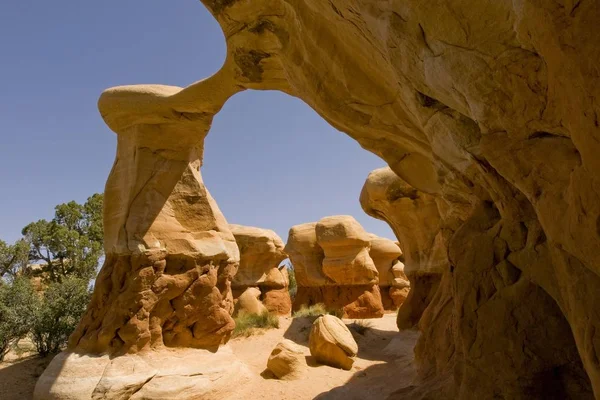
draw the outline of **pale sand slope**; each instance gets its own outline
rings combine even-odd
[[[395,321],[395,314],[386,314],[383,318],[366,320],[371,327],[362,335],[352,331],[359,346],[359,353],[352,370],[346,371],[316,364],[311,359],[308,347],[308,336],[311,324],[307,319],[294,319],[282,317],[280,321],[280,328],[262,332],[247,338],[233,339],[229,344],[233,351],[255,374],[255,380],[241,389],[236,399],[258,398],[262,400],[331,399],[385,399],[390,393],[410,385],[414,377],[413,358],[413,348],[419,333],[412,331],[398,333]],[[6,361],[0,364],[0,400],[23,400],[30,399],[37,379],[51,359],[42,359],[31,356],[18,360],[14,354],[9,354]],[[309,367],[305,378],[297,381],[281,381],[271,378],[266,369],[267,360],[272,349],[284,337],[294,341],[303,346]],[[354,320],[343,320],[349,324]]]

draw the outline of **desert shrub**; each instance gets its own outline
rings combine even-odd
[[[253,314],[244,312],[240,312],[234,320],[236,325],[232,335],[232,337],[246,337],[250,336],[256,332],[256,329],[266,329],[279,328],[279,318],[275,315],[265,311],[261,314]]]
[[[323,303],[318,303],[310,306],[302,305],[300,309],[293,314],[293,318],[316,318],[322,315],[328,314],[333,315],[341,319],[344,313],[342,309],[327,309]]]
[[[353,331],[361,335],[365,335],[365,333],[374,327],[370,321],[360,320],[356,320],[347,326],[349,327],[348,328]]]
[[[320,303],[308,306],[303,304],[300,309],[293,314],[293,318],[315,317],[315,318],[322,315],[327,314],[327,311],[324,304]]]
[[[10,282],[0,284],[0,360],[1,362],[11,346],[28,333],[32,326],[34,311],[36,309],[38,298],[29,280],[22,278],[18,278]]]
[[[60,351],[67,341],[69,336],[76,327],[81,317],[85,311],[90,298],[90,292],[87,286],[87,281],[75,278],[68,278],[60,282],[56,282],[49,285],[34,314],[33,325],[31,332],[33,342],[38,352],[42,356]]]

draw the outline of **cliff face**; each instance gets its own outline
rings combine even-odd
[[[554,373],[563,391],[594,389],[600,397],[600,336],[595,334],[600,318],[598,309],[600,277],[600,175],[599,81],[600,39],[594,28],[600,16],[597,2],[499,1],[349,1],[228,1],[204,0],[222,26],[237,76],[246,88],[282,90],[304,100],[334,126],[356,139],[363,147],[385,158],[392,170],[410,186],[436,197],[450,263],[421,322],[425,333],[417,350],[424,375],[453,370],[452,389],[463,398],[497,393],[507,397],[544,396],[542,382]],[[426,321],[438,320],[437,327],[428,327]],[[582,364],[587,376],[580,374]]]
[[[169,346],[213,347],[227,340],[231,327],[231,283],[239,258],[233,235],[198,175],[205,136],[215,115],[229,97],[244,89],[277,89],[302,99],[334,126],[358,141],[364,148],[382,157],[398,177],[415,189],[435,197],[448,264],[441,274],[438,287],[419,321],[422,334],[416,353],[422,378],[438,383],[412,387],[410,396],[474,398],[544,398],[557,393],[563,398],[600,397],[600,277],[600,72],[600,35],[596,34],[600,13],[597,1],[490,0],[419,1],[321,0],[202,0],[223,28],[228,49],[226,62],[218,73],[185,89],[162,86],[117,87],[104,93],[98,104],[104,120],[119,136],[116,160],[105,190],[106,263],[99,277],[90,309],[71,340],[71,349],[86,353],[134,353],[142,349]]]

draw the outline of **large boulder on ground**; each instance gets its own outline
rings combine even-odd
[[[284,339],[275,347],[270,355],[267,363],[267,367],[278,379],[287,380],[293,380],[302,378],[306,372],[307,366],[304,354],[303,348],[292,341],[287,339]]]
[[[353,357],[357,355],[358,351],[358,346],[351,333],[341,319],[331,315],[322,315],[315,320],[312,327],[309,338],[309,346],[311,354],[319,363],[347,370],[350,370],[354,362]]]

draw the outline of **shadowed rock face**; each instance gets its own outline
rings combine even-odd
[[[213,117],[232,94],[243,89],[277,89],[302,99],[335,127],[357,140],[363,147],[383,158],[397,175],[414,188],[436,197],[449,263],[421,320],[422,334],[416,352],[422,380],[438,379],[437,384],[416,385],[406,397],[451,398],[547,398],[552,394],[567,398],[600,397],[600,230],[600,108],[598,3],[593,1],[470,1],[264,0],[203,0],[223,29],[228,48],[226,62],[218,73],[185,89],[160,86],[125,87],[108,90],[99,101],[103,119],[119,135],[116,161],[107,183],[105,218],[107,259],[97,283],[91,307],[71,339],[70,348],[85,352],[135,352],[150,346],[209,346],[225,340],[231,328],[226,294],[238,260],[233,237],[197,173],[202,153],[202,142]],[[200,305],[189,314],[184,304]]]
[[[433,326],[421,339],[437,345],[418,347],[417,356],[441,374],[453,375],[445,389],[464,397],[500,395],[511,398],[544,396],[532,377],[555,371],[564,391],[574,390],[567,376],[577,376],[561,367],[570,363],[548,359],[542,338],[502,349],[503,358],[519,366],[517,376],[507,373],[486,373],[486,367],[496,364],[497,351],[481,338],[493,333],[506,337],[535,328],[537,315],[558,315],[574,336],[568,348],[578,354],[596,395],[600,397],[600,337],[595,334],[600,320],[598,307],[600,278],[599,178],[600,122],[597,102],[600,86],[596,66],[600,57],[600,37],[593,32],[600,13],[597,2],[550,2],[531,0],[516,2],[458,2],[424,3],[416,0],[383,2],[336,0],[328,2],[306,1],[206,2],[224,30],[230,54],[238,54],[238,66],[248,81],[247,87],[283,90],[304,100],[334,126],[356,139],[363,147],[381,156],[398,176],[414,188],[436,197],[448,250],[449,265],[428,311],[445,331],[438,334]],[[490,313],[519,304],[525,312],[513,314],[513,324],[489,326],[483,323],[481,308],[489,307]],[[540,289],[538,303],[524,302],[523,293],[512,287],[522,281]],[[555,324],[543,324],[550,337],[564,331]],[[531,360],[546,360],[531,368],[524,368]],[[482,382],[477,393],[472,390],[474,381]]]
[[[447,254],[446,240],[443,236],[442,223],[435,196],[420,191],[407,184],[388,167],[371,171],[364,185],[360,197],[361,206],[367,214],[387,222],[398,238],[403,249],[404,261],[403,272],[411,283],[411,289],[399,310],[397,320],[399,329],[406,329],[415,327],[437,290],[443,272],[448,269],[449,264]]]

